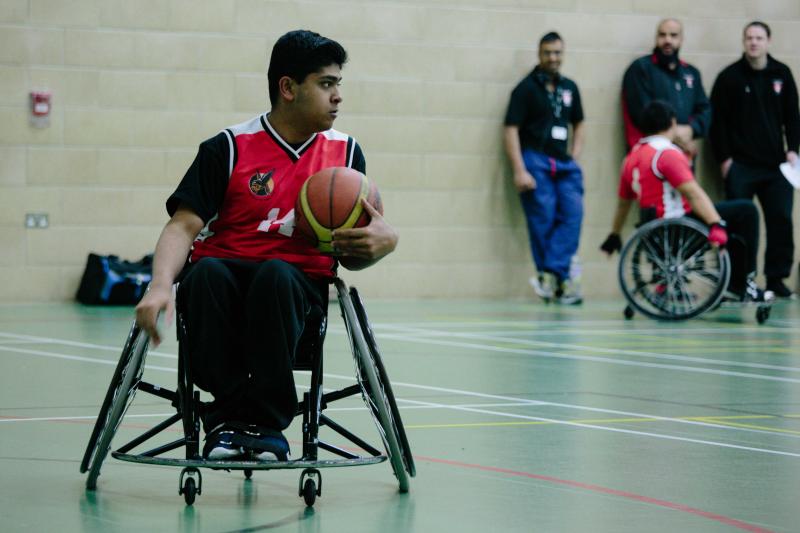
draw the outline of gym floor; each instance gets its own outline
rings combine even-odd
[[[89,308],[76,305],[0,306],[0,528],[4,531],[294,531],[400,532],[575,531],[800,531],[800,302],[777,303],[767,324],[757,325],[753,308],[720,310],[684,323],[655,322],[639,316],[626,322],[620,301],[594,302],[571,308],[525,302],[473,301],[365,301],[401,411],[417,465],[409,494],[400,494],[389,464],[322,470],[323,492],[312,510],[297,496],[298,470],[260,471],[247,482],[242,473],[204,470],[202,493],[190,508],[177,493],[179,469],[106,460],[95,492],[85,492],[79,463],[132,318],[131,308]],[[332,387],[353,382],[353,367],[338,309],[332,308],[326,348],[325,382]],[[166,402],[140,392],[117,432],[116,447],[173,411]],[[171,339],[149,354],[144,379],[174,389],[177,346]],[[377,442],[377,431],[358,397],[328,411],[334,419]],[[299,455],[299,423],[286,432]]]

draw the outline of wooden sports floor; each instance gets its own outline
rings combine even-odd
[[[569,532],[800,531],[800,302],[780,302],[765,325],[756,324],[753,309],[725,309],[685,323],[660,323],[640,317],[625,321],[621,301],[589,302],[577,309],[516,301],[365,301],[392,382],[418,466],[409,494],[400,494],[389,464],[323,470],[323,492],[312,510],[297,496],[298,470],[258,472],[247,482],[241,472],[203,470],[203,491],[191,508],[177,494],[179,469],[106,460],[95,492],[87,492],[78,465],[133,316],[130,308],[87,308],[76,305],[0,306],[0,529],[4,531],[107,531],[476,532]],[[337,307],[332,309],[326,349],[326,383],[332,386],[354,382],[353,366]],[[140,392],[118,431],[117,444],[173,412],[166,402]],[[171,339],[148,356],[145,379],[174,387],[177,346]],[[372,420],[357,397],[330,411],[343,424],[377,439]],[[300,429],[294,423],[287,433],[296,454]]]

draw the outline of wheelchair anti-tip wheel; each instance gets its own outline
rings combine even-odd
[[[730,275],[730,261],[727,251],[711,245],[708,241],[708,230],[703,224],[689,218],[655,220],[641,226],[623,247],[618,268],[618,277],[623,294],[633,309],[651,318],[663,320],[683,320],[692,318],[718,305],[727,287]]]
[[[402,447],[399,426],[401,422],[392,415],[397,409],[393,396],[389,398],[386,387],[378,372],[376,361],[381,360],[378,351],[373,352],[368,345],[364,335],[365,326],[360,321],[354,307],[353,301],[341,282],[337,282],[337,286],[343,319],[351,340],[357,379],[362,391],[362,396],[375,422],[386,449],[388,458],[398,482],[400,492],[404,493],[409,491],[409,473],[413,472],[413,459],[410,471],[406,470],[406,457],[410,457],[410,452],[405,452]]]
[[[112,440],[126,410],[132,401],[143,373],[145,356],[149,342],[149,337],[141,331],[139,327],[134,324],[130,331],[102,406],[98,416],[80,467],[81,473],[89,471],[85,487],[90,490],[95,490],[101,467],[110,449]]]

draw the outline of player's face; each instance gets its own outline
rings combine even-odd
[[[751,59],[759,59],[765,57],[767,53],[770,40],[765,29],[759,26],[750,26],[745,30],[743,39],[744,51],[747,57]]]
[[[657,29],[656,40],[656,46],[664,56],[670,56],[674,54],[679,50],[682,43],[682,27],[677,21],[671,20],[666,20],[661,23]]]
[[[539,48],[539,55],[540,67],[548,73],[550,74],[554,74],[558,73],[563,59],[563,52],[564,46],[561,40],[542,43]]]
[[[315,131],[324,131],[330,129],[337,117],[339,104],[343,101],[338,88],[341,82],[341,68],[336,64],[324,67],[317,72],[308,75],[302,83],[298,85],[297,92],[296,107],[309,128]]]

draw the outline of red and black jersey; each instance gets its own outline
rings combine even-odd
[[[658,52],[654,51],[651,55],[641,57],[632,63],[624,74],[622,92],[622,106],[626,140],[630,149],[644,136],[640,130],[640,116],[647,104],[656,99],[668,102],[675,110],[678,124],[691,125],[695,139],[706,136],[711,122],[711,106],[704,90],[699,70],[684,61],[679,61],[673,70],[660,62]]]
[[[641,209],[655,208],[657,218],[675,218],[689,213],[690,206],[677,189],[681,185],[694,179],[688,160],[681,150],[665,137],[653,136],[641,139],[632,149],[623,162],[618,194],[621,199],[638,200]]]
[[[200,145],[197,156],[176,190],[167,201],[167,210],[171,217],[181,203],[193,209],[207,224],[193,244],[189,260],[194,263],[204,257],[229,258],[257,261],[278,258],[293,264],[312,277],[332,277],[335,261],[331,256],[320,253],[311,243],[294,234],[294,210],[296,199],[305,180],[323,168],[338,166],[348,166],[365,173],[365,161],[360,148],[352,137],[332,129],[315,134],[299,146],[289,144],[272,128],[265,114],[229,128]]]

